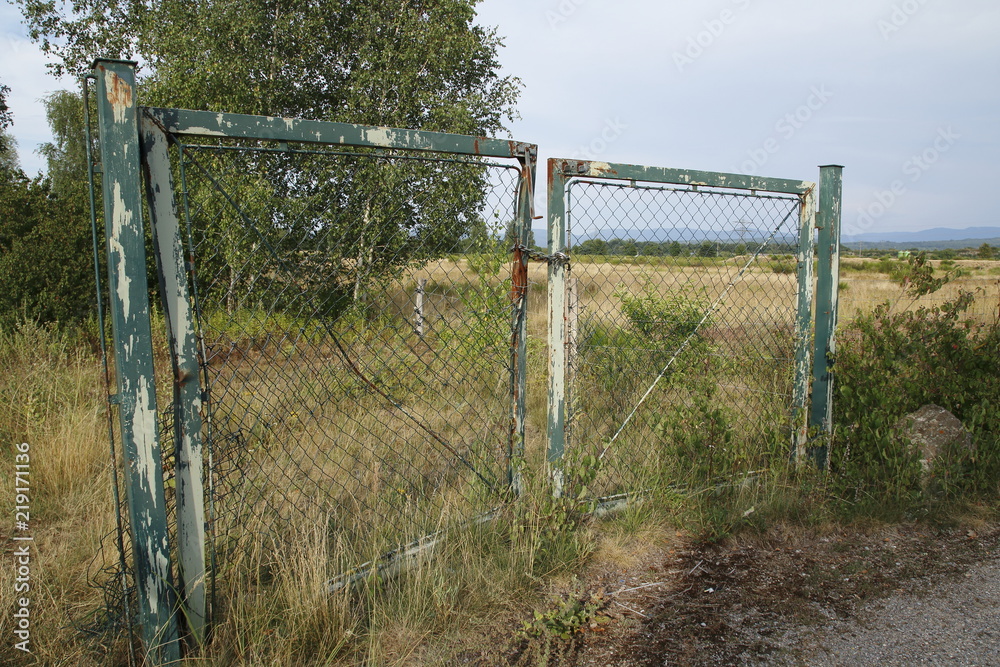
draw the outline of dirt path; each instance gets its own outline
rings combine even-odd
[[[901,526],[872,532],[857,531],[824,536],[771,537],[718,547],[694,548],[676,554],[649,572],[664,574],[670,585],[640,589],[614,599],[614,607],[633,609],[602,637],[597,633],[581,643],[573,662],[583,665],[744,665],[748,664],[871,665],[911,664],[1000,665],[1000,529],[990,527],[977,530],[935,530],[920,526]]]
[[[596,621],[569,640],[547,637],[515,640],[502,654],[463,655],[465,664],[627,666],[654,665],[1000,665],[1000,526],[940,530],[925,525],[904,525],[868,531],[854,530],[822,535],[777,530],[764,537],[736,539],[722,546],[664,545],[625,571],[608,568],[585,576],[573,595],[600,604]]]

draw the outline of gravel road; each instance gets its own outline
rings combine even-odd
[[[861,606],[853,618],[835,621],[813,631],[793,630],[777,642],[793,656],[772,656],[766,664],[813,665],[933,665],[1000,666],[1000,565],[994,561],[970,567],[966,573],[921,580],[910,593],[898,594]]]
[[[820,665],[917,665],[1000,666],[1000,526],[983,524],[945,527],[916,523],[867,528],[844,528],[825,533],[800,530],[774,531],[755,537],[735,539],[719,545],[673,546],[626,572],[611,572],[589,583],[596,590],[622,589],[632,592],[613,595],[605,611],[612,621],[568,647],[559,660],[541,664],[636,667],[648,665]]]

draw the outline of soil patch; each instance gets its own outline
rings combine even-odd
[[[763,536],[742,537],[717,545],[697,545],[685,540],[651,549],[641,562],[622,570],[597,564],[578,581],[555,593],[548,610],[555,616],[565,600],[580,599],[579,630],[564,638],[553,632],[537,632],[494,643],[492,650],[463,652],[460,663],[490,665],[583,665],[587,666],[809,664],[825,633],[838,633],[854,621],[866,605],[895,596],[926,596],[963,580],[979,565],[1000,562],[1000,527],[991,525],[957,528],[936,528],[920,524],[907,524],[870,530],[854,528],[823,534],[776,529]]]

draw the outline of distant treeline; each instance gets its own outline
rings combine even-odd
[[[991,260],[1000,258],[999,248],[988,243],[983,243],[977,247],[953,248],[943,248],[935,250],[929,250],[918,247],[893,249],[865,247],[853,244],[843,244],[842,255],[871,258],[894,257],[901,257],[926,253],[928,258],[937,260],[974,259]]]
[[[598,239],[588,239],[572,246],[570,252],[580,255],[631,256],[688,256],[715,257],[725,255],[741,255],[758,252],[762,245],[761,242],[702,241],[698,242],[664,241],[637,241],[633,239],[615,239],[610,240]],[[794,254],[798,252],[798,244],[784,240],[770,242],[763,247],[762,254]]]

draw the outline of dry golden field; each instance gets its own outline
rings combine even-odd
[[[353,329],[350,349],[383,360],[365,367],[405,402],[409,415],[364,392],[361,380],[344,372],[333,348],[319,344],[299,348],[285,339],[242,352],[219,370],[231,393],[219,406],[234,421],[243,413],[265,416],[242,425],[254,447],[237,450],[227,490],[236,501],[217,533],[234,537],[220,549],[228,575],[219,578],[217,627],[208,646],[191,654],[189,664],[408,664],[430,637],[447,637],[487,623],[494,610],[524,606],[548,575],[577,569],[593,548],[594,536],[553,537],[543,466],[547,378],[545,265],[530,265],[528,316],[529,345],[525,498],[518,509],[507,505],[491,521],[454,532],[433,560],[419,560],[411,575],[389,582],[366,579],[361,587],[329,595],[326,584],[353,564],[376,557],[407,536],[453,526],[501,504],[452,453],[435,446],[424,425],[503,485],[506,418],[507,286],[498,278],[476,276],[466,260],[441,260],[408,275],[386,297],[378,330]],[[610,451],[593,484],[593,493],[661,483],[685,466],[701,466],[700,452],[732,449],[716,463],[732,473],[758,471],[779,447],[764,428],[747,440],[729,435],[771,418],[777,422],[788,403],[796,286],[787,259],[760,259],[734,282],[745,260],[734,258],[681,265],[581,261],[571,268],[580,294],[582,340],[573,436],[593,451]],[[104,571],[117,565],[104,383],[99,361],[85,338],[30,325],[2,334],[0,394],[8,407],[0,422],[5,442],[31,442],[35,546],[33,658],[11,654],[9,641],[0,648],[0,663],[9,664],[83,665],[126,664],[127,646],[121,634],[84,632],[102,626]],[[614,447],[606,442],[670,357],[641,348],[632,356],[619,352],[631,321],[622,306],[632,297],[670,298],[680,292],[696,304],[716,305],[691,357],[680,357],[678,373]],[[885,273],[849,270],[859,259],[845,258],[841,278],[840,323],[887,300],[898,310],[938,304],[962,290],[978,290],[972,317],[992,322],[1000,305],[1000,261],[960,260],[953,264],[965,274],[932,295],[913,301]],[[687,448],[644,450],[645,443],[681,438],[696,417],[720,429]],[[413,287],[419,278],[427,278],[427,336],[418,344],[412,339]],[[13,599],[6,594],[0,604],[0,635],[10,637]],[[0,482],[10,489],[12,455],[4,453]],[[13,571],[0,567],[0,589],[13,589]],[[420,367],[423,380],[406,379],[405,369]],[[165,344],[158,342],[158,367],[166,368]],[[11,530],[0,528],[9,561]]]

